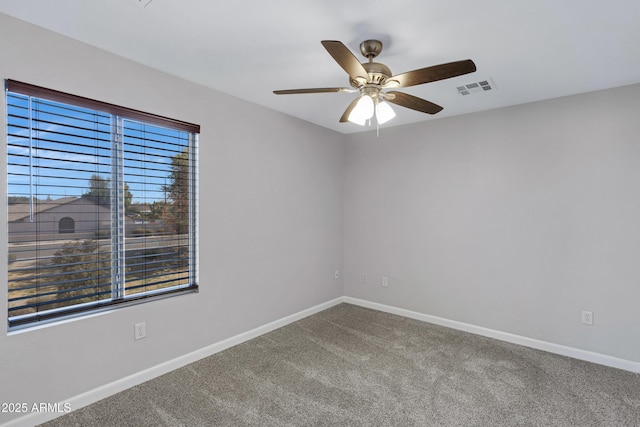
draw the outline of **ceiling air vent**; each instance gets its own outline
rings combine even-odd
[[[469,95],[475,93],[485,92],[488,91],[495,90],[495,86],[490,78],[489,80],[484,80],[476,82],[469,83],[465,85],[457,87],[458,93],[462,95]]]

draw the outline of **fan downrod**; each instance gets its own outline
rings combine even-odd
[[[360,50],[363,56],[369,60],[361,64],[363,65],[368,74],[367,84],[372,84],[378,86],[384,84],[385,80],[392,76],[391,70],[385,65],[381,63],[373,62],[373,59],[379,55],[383,48],[382,41],[371,39],[360,42]],[[352,87],[360,88],[361,85],[357,82],[351,81]]]

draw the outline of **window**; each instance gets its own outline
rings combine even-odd
[[[70,233],[74,233],[75,231],[75,222],[73,218],[69,217],[64,217],[59,220],[58,229],[60,234]]]
[[[197,290],[197,150],[198,126],[19,82],[8,80],[6,84],[7,120],[8,242],[8,322],[10,328],[31,325],[59,318]]]

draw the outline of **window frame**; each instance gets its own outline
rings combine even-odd
[[[110,299],[93,302],[77,303],[68,306],[22,315],[10,317],[9,306],[7,313],[8,331],[28,328],[75,317],[92,315],[98,312],[178,295],[198,292],[199,285],[198,268],[199,249],[198,240],[198,212],[199,208],[198,167],[198,149],[200,126],[190,123],[63,92],[13,80],[7,79],[5,83],[5,113],[6,133],[5,148],[9,143],[8,116],[8,92],[87,109],[109,114],[119,124],[112,131],[112,137],[121,138],[124,134],[122,126],[123,121],[129,121],[187,132],[189,152],[188,163],[189,196],[188,241],[188,285],[149,290],[124,296],[125,281],[119,290],[112,289]],[[116,256],[123,264],[125,249],[124,242],[125,238],[124,225],[122,225],[122,234],[111,244],[116,247]],[[124,199],[123,182],[114,182],[114,187],[111,191],[112,201],[117,201],[120,206]],[[124,211],[118,212],[118,207],[111,207],[112,215],[124,218]],[[123,179],[124,171],[114,175],[117,181]],[[4,243],[9,246],[9,233]],[[5,201],[9,195],[7,187]],[[115,150],[122,150],[121,146]],[[9,176],[8,169],[5,176]],[[6,156],[5,163],[9,162]]]

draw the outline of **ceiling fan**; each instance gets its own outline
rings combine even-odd
[[[339,92],[360,92],[360,96],[351,102],[340,119],[340,122],[350,122],[363,125],[375,115],[377,122],[381,124],[395,117],[395,113],[386,101],[397,105],[428,114],[436,114],[444,108],[436,104],[409,94],[387,89],[403,88],[455,77],[476,71],[476,67],[473,61],[469,59],[432,66],[394,75],[386,65],[372,61],[382,52],[383,44],[378,40],[366,40],[360,44],[360,52],[369,61],[361,63],[341,41],[326,40],[321,43],[338,64],[346,71],[349,76],[350,87],[315,88],[283,90],[274,91],[276,95]]]

